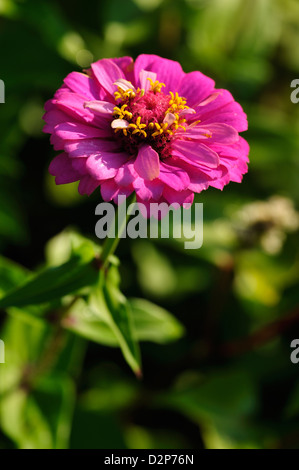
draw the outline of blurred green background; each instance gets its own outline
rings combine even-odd
[[[118,249],[121,292],[127,297],[146,299],[132,302],[133,316],[141,350],[143,378],[138,380],[124,360],[105,324],[94,333],[87,329],[83,337],[65,328],[58,328],[48,314],[43,322],[44,304],[3,309],[0,313],[0,338],[5,342],[5,363],[0,364],[0,448],[147,448],[235,449],[240,448],[299,448],[299,365],[290,361],[290,342],[299,336],[299,247],[298,243],[299,167],[299,106],[290,101],[291,81],[299,76],[299,0],[92,0],[88,2],[65,0],[0,0],[0,77],[5,83],[5,103],[0,106],[0,292],[3,296],[40,268],[63,263],[68,258],[70,239],[80,236],[94,241],[95,207],[101,200],[99,189],[90,197],[79,197],[75,184],[56,187],[47,167],[54,154],[47,135],[42,134],[43,104],[50,98],[69,72],[87,67],[99,58],[152,53],[179,61],[185,71],[199,70],[215,79],[216,87],[229,89],[248,115],[249,131],[244,135],[251,146],[249,171],[241,184],[232,183],[221,191],[212,188],[196,197],[196,201],[204,204],[204,245],[199,250],[184,250],[181,240],[123,240]]]

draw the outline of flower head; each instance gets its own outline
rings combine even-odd
[[[99,185],[104,201],[116,200],[119,195],[127,196],[136,191],[137,201],[147,204],[151,202],[184,203],[192,203],[194,195],[211,186],[221,189],[230,181],[241,182],[242,176],[247,170],[249,145],[238,133],[247,129],[247,118],[241,107],[227,90],[215,88],[215,82],[200,72],[184,73],[179,63],[152,55],[139,55],[134,63],[129,57],[114,59],[103,59],[91,64],[91,68],[84,73],[72,72],[66,77],[62,86],[46,104],[44,119],[46,123],[44,131],[51,134],[51,141],[55,149],[63,151],[51,161],[49,172],[56,177],[56,184],[61,184],[80,181],[78,189],[81,194],[91,194]]]

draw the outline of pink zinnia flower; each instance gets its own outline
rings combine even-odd
[[[249,145],[238,133],[247,129],[247,118],[241,107],[227,90],[215,88],[214,81],[198,71],[184,73],[179,63],[152,55],[139,55],[134,63],[130,57],[114,59],[103,59],[93,63],[86,73],[71,72],[65,79],[64,83],[51,100],[46,103],[44,119],[46,123],[44,131],[52,134],[51,141],[55,149],[62,151],[50,164],[49,172],[56,177],[56,184],[61,184],[80,181],[78,189],[81,194],[91,194],[99,185],[104,201],[116,200],[119,195],[129,196],[135,190],[138,201],[147,204],[151,202],[192,203],[194,195],[211,186],[221,189],[230,181],[241,182],[242,176],[247,170]]]

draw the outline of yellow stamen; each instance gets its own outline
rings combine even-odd
[[[159,124],[160,123],[155,123],[155,128],[156,126],[157,131],[152,134],[152,138],[153,137],[160,135],[167,130],[168,124],[169,123],[165,123]]]
[[[125,128],[121,129],[124,135],[134,135],[141,136],[145,138],[149,135],[154,138],[164,135],[166,137],[173,135],[178,128],[186,131],[185,125],[186,121],[181,114],[182,111],[189,108],[186,104],[187,102],[185,98],[179,96],[178,92],[169,92],[169,97],[168,108],[165,112],[165,116],[164,120],[170,122],[151,122],[147,124],[141,122],[141,116],[138,117],[135,123],[131,123]],[[146,92],[142,89],[138,88],[137,90],[129,89],[125,91],[118,86],[118,90],[114,94],[116,101],[120,100],[119,105],[114,107],[113,113],[116,119],[123,119],[130,122],[134,114],[125,108],[132,106],[130,100],[136,97],[142,97]],[[151,85],[150,90],[156,94],[161,92],[162,87],[166,85],[158,80],[154,81],[149,77],[146,79],[149,80]],[[167,118],[167,114],[173,114],[171,121],[169,121],[169,115]],[[115,129],[116,133],[119,129]],[[207,133],[206,137],[210,137]],[[173,116],[176,119],[173,121]]]
[[[170,101],[169,102],[169,107],[167,111],[167,112],[175,114],[182,110],[187,109],[190,107],[186,106],[186,102],[187,102],[185,98],[179,96],[177,91],[174,95],[174,93],[170,91],[169,93],[171,97]]]
[[[119,87],[118,88],[116,92],[114,92],[115,100],[119,100],[119,99],[123,101],[127,100],[136,96],[135,92],[131,89],[129,89],[125,91]]]
[[[146,124],[142,123],[141,122],[141,117],[139,116],[136,121],[136,124],[131,123],[128,127],[134,129],[132,133],[133,134],[140,134],[144,136],[145,137],[147,137],[147,133],[144,130],[145,127],[146,129]]]
[[[131,119],[132,117],[132,113],[124,109],[127,107],[127,104],[125,104],[120,107],[114,107],[113,112],[113,114],[118,116],[118,119],[123,119],[127,118]]]
[[[165,84],[156,80],[155,82],[149,77],[146,79],[149,80],[151,85],[151,91],[155,92],[153,93],[161,92],[161,88],[166,86]]]

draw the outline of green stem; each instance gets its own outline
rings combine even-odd
[[[101,262],[101,267],[105,269],[109,261],[109,257],[114,253],[120,241],[120,236],[123,232],[125,228],[131,212],[131,211],[126,210],[124,214],[120,209],[121,206],[117,206],[117,208],[114,219],[111,225],[109,233],[103,245],[103,246],[100,258]],[[134,191],[127,199],[124,203],[127,209],[130,204],[133,204],[136,200],[136,195]]]

